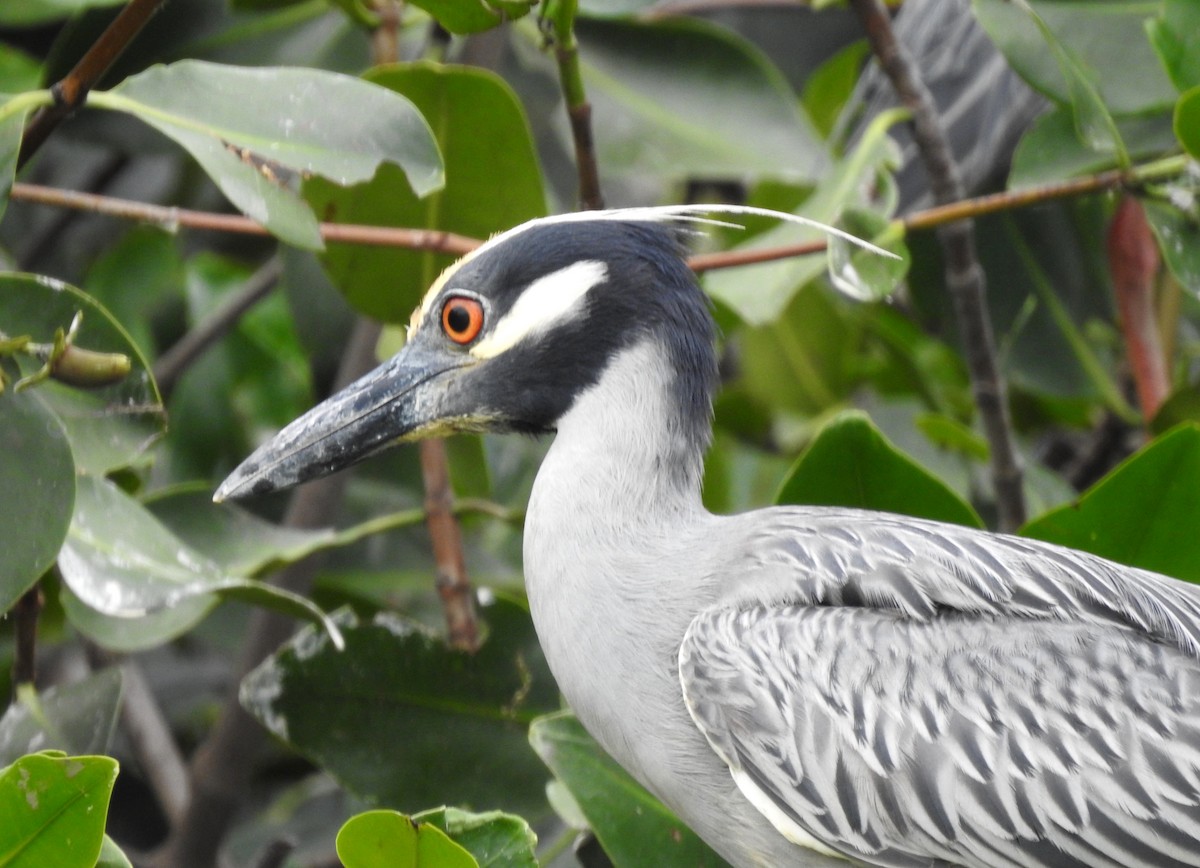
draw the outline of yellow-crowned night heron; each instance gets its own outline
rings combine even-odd
[[[532,614],[547,659],[570,705],[603,747],[727,859],[739,866],[840,865],[843,857],[884,866],[1200,866],[1200,588],[1048,544],[903,517],[844,509],[786,507],[727,517],[708,514],[700,499],[702,460],[710,436],[711,398],[717,381],[713,326],[705,299],[683,258],[672,211],[641,210],[538,220],[497,237],[442,274],[413,316],[407,346],[394,358],[292,424],[248,459],[220,488],[219,498],[266,492],[344,467],[394,442],[461,431],[558,432],[531,492],[525,531],[525,573]]]

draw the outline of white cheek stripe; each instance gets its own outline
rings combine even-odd
[[[523,339],[547,329],[580,312],[582,300],[589,290],[607,278],[607,265],[602,261],[588,260],[577,262],[542,277],[530,284],[489,334],[470,350],[471,355],[480,359],[493,358],[510,349]]]

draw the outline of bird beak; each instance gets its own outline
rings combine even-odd
[[[271,440],[261,446],[227,477],[213,496],[216,502],[275,491],[346,468],[408,435],[436,433],[440,405],[445,383],[433,383],[443,375],[470,363],[466,359],[433,352],[412,342],[393,358],[290,423]]]

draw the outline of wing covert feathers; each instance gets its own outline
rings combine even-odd
[[[694,619],[678,652],[681,683],[692,718],[743,789],[781,832],[793,839],[797,830],[838,851],[879,865],[1060,866],[1200,866],[1200,592],[1190,586],[1037,542],[848,512],[850,522],[815,523],[801,512],[780,509],[756,525],[726,601]]]

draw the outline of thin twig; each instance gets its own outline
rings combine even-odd
[[[14,183],[10,195],[12,199],[57,207],[72,208],[115,217],[149,223],[174,231],[181,227],[249,235],[270,236],[269,230],[249,218],[239,215],[208,212],[142,203],[108,196],[64,190],[25,183]],[[431,251],[459,255],[469,252],[479,246],[480,241],[450,232],[334,223],[320,223],[319,228],[324,241]]]
[[[36,652],[38,620],[44,604],[44,597],[39,585],[34,585],[19,598],[13,609],[14,617],[15,644],[12,677],[14,691],[20,685],[34,683],[36,675]]]
[[[113,665],[120,665],[122,676],[121,723],[141,770],[171,826],[178,823],[189,801],[189,783],[187,766],[172,735],[170,726],[140,667],[134,659],[121,657],[91,643],[84,645],[92,669]]]
[[[604,207],[598,174],[598,167],[591,121],[591,106],[587,99],[580,66],[578,43],[573,29],[579,0],[558,0],[553,12],[554,45],[562,91],[565,99],[574,143],[579,186],[579,201],[582,209],[597,210]]]
[[[1000,529],[1014,532],[1024,521],[1023,468],[1015,447],[1004,382],[1000,375],[993,330],[986,302],[985,276],[976,254],[973,223],[969,220],[957,220],[944,226],[938,233],[945,257],[946,280],[954,305],[969,368],[974,397],[990,447],[992,476]],[[934,201],[944,205],[963,199],[963,189],[953,157],[938,120],[932,98],[903,47],[896,40],[887,11],[880,0],[851,0],[850,4],[864,25],[871,48],[902,102],[912,114],[914,140],[929,175]]]
[[[131,0],[79,60],[71,71],[51,88],[55,101],[54,105],[40,110],[29,123],[24,133],[17,168],[24,165],[44,143],[52,132],[84,102],[88,93],[108,70],[163,4],[166,0]]]
[[[154,377],[164,401],[168,398],[179,378],[204,352],[233,328],[244,314],[256,304],[267,297],[277,284],[282,272],[281,260],[274,256],[264,264],[233,294],[213,313],[188,332],[158,359],[154,366]]]
[[[192,798],[182,818],[157,857],[156,863],[171,868],[212,868],[217,851],[247,793],[257,757],[267,738],[264,729],[240,705],[238,695],[241,679],[290,636],[295,624],[288,616],[258,608],[253,612],[235,679],[215,725],[194,756],[190,771]],[[331,525],[341,504],[345,477],[339,473],[301,486],[292,496],[283,525],[294,528],[317,528]],[[343,357],[334,389],[342,388],[374,366],[374,349],[379,333],[379,324],[360,318]],[[307,594],[320,563],[320,556],[310,556],[286,567],[270,578],[271,583],[299,594]]]
[[[424,486],[426,491],[424,507],[437,570],[436,587],[442,602],[447,625],[449,643],[452,647],[473,652],[479,647],[479,635],[472,588],[467,575],[460,528],[455,512],[446,451],[444,441],[435,439],[420,442],[420,456]]]

